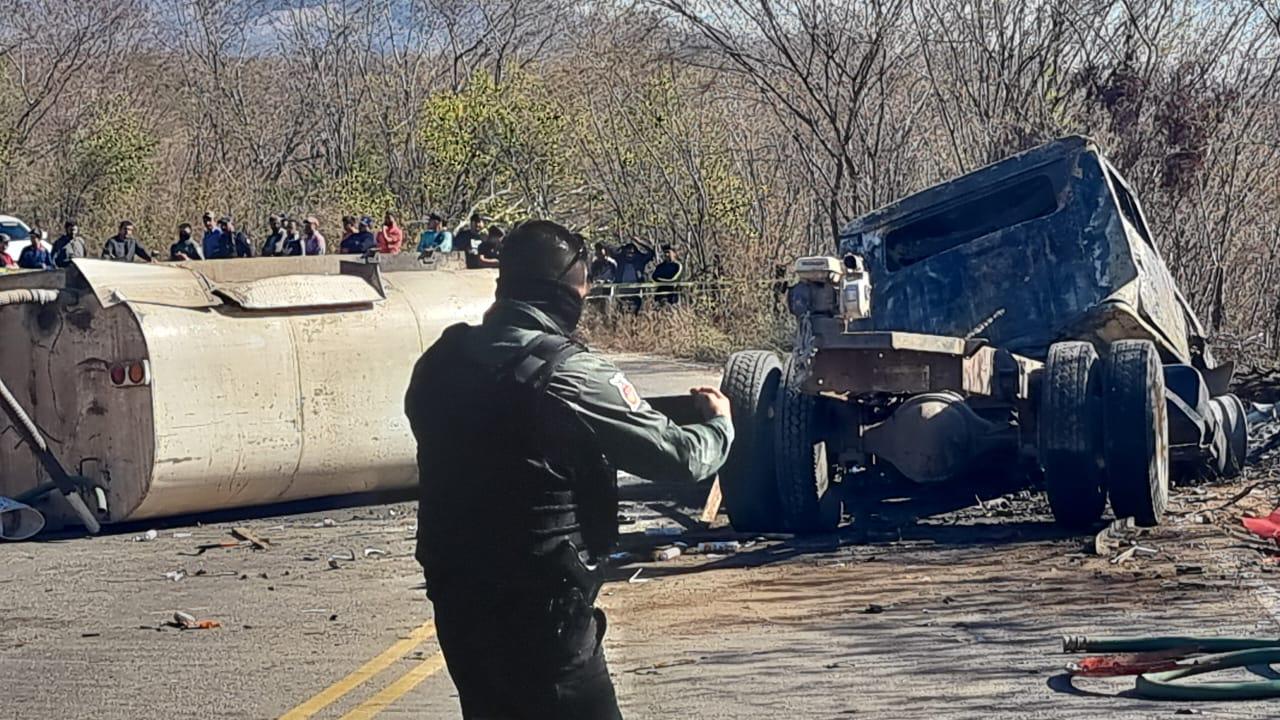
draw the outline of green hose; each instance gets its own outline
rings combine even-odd
[[[1137,677],[1135,691],[1139,697],[1160,700],[1254,700],[1280,697],[1280,680],[1184,684],[1177,681],[1197,675],[1233,668],[1280,662],[1280,639],[1218,638],[1183,636],[1161,636],[1090,639],[1083,637],[1067,637],[1063,639],[1064,652],[1149,652],[1165,650],[1184,650],[1189,654],[1208,652],[1216,653],[1181,661],[1176,669],[1142,674]]]
[[[1139,675],[1136,681],[1135,689],[1138,695],[1147,698],[1165,700],[1254,700],[1280,697],[1280,680],[1181,684],[1174,681],[1193,676],[1225,669],[1280,662],[1280,645],[1268,648],[1236,651],[1196,658],[1188,662],[1187,666],[1172,670]]]

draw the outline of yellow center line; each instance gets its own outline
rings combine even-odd
[[[434,622],[429,620],[411,632],[408,637],[402,639],[340,680],[281,716],[279,720],[304,720],[311,717],[394,663],[422,642],[435,634]]]
[[[437,672],[445,666],[444,655],[438,652],[414,667],[393,683],[342,717],[341,720],[369,720],[377,715],[394,702],[414,688],[428,677]]]

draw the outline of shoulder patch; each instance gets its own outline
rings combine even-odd
[[[622,372],[618,372],[610,378],[609,383],[615,387],[624,403],[634,412],[640,409],[643,402],[636,388],[625,376]]]

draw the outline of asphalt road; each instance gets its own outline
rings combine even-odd
[[[1213,717],[1275,717],[1274,705],[1262,702],[1167,704],[1124,696],[1131,679],[1074,681],[1065,674],[1060,635],[1176,633],[1278,635],[1269,588],[1277,584],[1264,548],[1238,540],[1228,528],[1239,506],[1218,512],[1207,525],[1191,514],[1136,540],[1158,551],[1117,565],[1052,528],[1039,495],[1014,493],[976,508],[970,494],[896,488],[877,493],[857,488],[853,524],[840,534],[808,540],[758,540],[735,555],[684,557],[664,563],[631,562],[616,568],[600,599],[610,616],[608,655],[625,715],[632,718],[1153,718],[1191,712]],[[0,546],[0,674],[4,686],[0,718],[92,717],[97,718],[458,718],[456,697],[438,651],[413,552],[413,504],[392,502],[365,506],[317,504],[273,508],[250,515],[179,519],[169,524],[116,528],[109,535]],[[693,519],[705,488],[627,482],[624,546],[643,559],[657,542],[735,537],[726,529],[704,530]],[[1232,493],[1231,487],[1180,495],[1174,508],[1184,511],[1213,506]],[[270,548],[198,546],[229,541],[236,525],[270,540]],[[220,623],[215,629],[180,630],[166,625],[177,610]],[[653,526],[683,527],[681,538],[656,538],[643,533]],[[1245,501],[1267,510],[1267,497]],[[134,540],[154,528],[156,540]]]

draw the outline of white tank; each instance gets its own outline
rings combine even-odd
[[[409,488],[416,482],[415,444],[401,405],[414,362],[449,324],[478,321],[494,296],[494,270],[418,269],[404,257],[383,268],[330,256],[147,265],[79,259],[68,271],[0,276],[0,290],[38,287],[64,290],[59,301],[50,305],[23,304],[0,307],[0,375],[43,432],[53,452],[71,474],[88,477],[106,490],[106,523],[348,493]],[[0,435],[0,496],[14,496],[49,479],[11,429]]]

